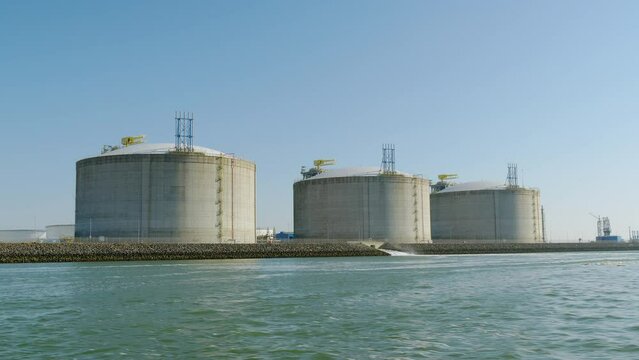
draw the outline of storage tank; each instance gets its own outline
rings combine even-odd
[[[255,164],[212,149],[194,146],[191,151],[177,151],[175,144],[136,144],[115,150],[108,146],[102,155],[79,160],[76,165],[76,221],[75,236],[77,240],[117,242],[170,242],[193,243],[255,243]]]
[[[431,222],[433,243],[464,242],[468,243],[497,242],[536,243],[543,241],[541,208],[539,190],[490,182],[470,182],[450,186],[440,191],[432,193],[430,197],[431,207]]]
[[[346,168],[348,169],[327,170],[306,179],[298,181],[294,184],[294,232],[296,238],[323,241],[377,240],[400,243],[409,243],[430,242],[429,191],[430,181],[420,177],[402,173],[384,174],[377,168]]]

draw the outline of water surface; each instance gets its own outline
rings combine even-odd
[[[0,264],[0,359],[39,358],[161,358],[382,359],[456,358],[483,359],[526,359],[639,358],[639,252],[606,252],[455,256],[422,256],[191,261],[40,264]]]

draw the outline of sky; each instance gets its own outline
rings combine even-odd
[[[396,169],[434,179],[441,173],[458,173],[461,181],[491,180],[505,181],[509,161],[519,164],[520,184],[541,189],[549,241],[595,239],[597,222],[589,213],[610,217],[613,232],[628,238],[628,227],[639,230],[639,170],[636,165],[639,100],[639,1],[492,1],[325,0],[291,1],[58,1],[8,0],[0,2],[0,191],[0,230],[74,223],[75,161],[98,154],[103,144],[117,144],[122,136],[145,134],[148,142],[174,142],[174,111],[194,112],[194,143],[254,161],[257,166],[257,226],[292,231],[292,188],[302,165],[311,166],[313,159],[336,159],[339,167],[380,165],[382,143],[396,144]]]

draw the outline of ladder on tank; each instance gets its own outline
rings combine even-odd
[[[217,199],[216,197],[217,213],[216,224],[218,241],[221,242],[223,235],[223,168],[222,163],[223,157],[217,158],[216,177],[215,181],[217,186]]]
[[[419,215],[418,206],[418,177],[414,175],[413,180],[413,199],[414,229],[414,239],[416,243],[419,242],[419,218],[418,213]]]

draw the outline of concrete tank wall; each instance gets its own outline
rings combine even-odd
[[[124,241],[205,243],[233,242],[242,243],[255,243],[255,165],[250,162],[225,156],[212,156],[199,153],[181,153],[171,152],[159,154],[130,154],[93,157],[79,161],[76,165],[76,238],[117,242]]]
[[[431,220],[433,243],[450,242],[499,242],[503,241],[525,243],[543,242],[542,235],[540,196],[538,190],[521,188],[507,189],[447,192],[431,194]]]
[[[329,241],[336,240],[359,240],[366,239],[405,243],[430,242],[429,191],[429,181],[421,178],[396,175],[382,175],[378,176],[354,176],[303,180],[294,183],[294,231],[297,238]]]

